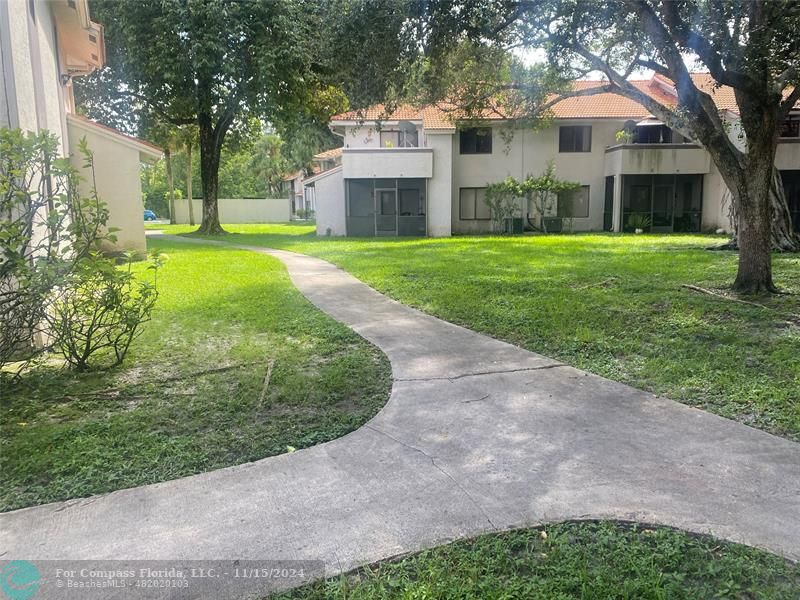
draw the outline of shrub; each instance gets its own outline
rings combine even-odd
[[[502,231],[502,227],[506,219],[513,218],[520,211],[519,204],[521,199],[531,206],[539,214],[542,229],[546,234],[545,217],[554,207],[558,194],[581,187],[579,183],[557,179],[552,159],[547,165],[545,170],[538,178],[530,174],[524,181],[518,181],[510,176],[504,181],[486,186],[486,203],[490,207],[493,221],[496,229]]]
[[[49,295],[71,270],[75,262],[89,250],[90,240],[99,239],[100,223],[108,218],[102,206],[91,206],[89,200],[81,201],[77,192],[79,176],[66,160],[57,158],[58,138],[46,132],[36,134],[0,128],[0,312],[3,316],[0,326],[0,366],[11,360],[30,357],[34,349],[34,340],[41,329]]]
[[[156,285],[156,272],[161,263],[160,256],[153,254],[149,268],[154,272],[153,283],[136,278],[132,272],[133,254],[127,253],[127,269],[121,269],[99,253],[93,253],[79,262],[65,282],[64,289],[53,301],[46,317],[55,344],[69,364],[82,371],[99,365],[90,363],[90,359],[95,356],[103,357],[113,352],[113,360],[107,367],[114,367],[122,363],[132,342],[141,332],[141,325],[150,319],[151,313],[158,296]]]
[[[87,327],[75,302],[91,290],[90,298],[103,298],[101,304],[110,307],[121,302],[115,317],[118,326],[124,324],[133,339],[144,314],[133,311],[126,304],[132,296],[144,298],[151,307],[157,292],[134,284],[131,272],[117,271],[115,262],[100,253],[103,244],[115,241],[114,229],[107,227],[109,213],[93,186],[87,197],[79,193],[81,177],[67,159],[58,157],[58,138],[49,132],[28,133],[0,128],[0,315],[0,367],[11,361],[33,359],[43,348],[43,340],[51,338],[57,347],[74,345],[68,338],[79,339]],[[94,178],[93,156],[84,139],[79,143],[85,166]],[[123,358],[127,349],[122,335],[115,347]],[[82,351],[80,359],[71,363],[86,369],[88,358]],[[99,349],[92,342],[90,355]]]
[[[524,194],[519,183],[513,178],[509,176],[507,179],[501,182],[487,185],[485,196],[485,202],[489,208],[492,220],[493,230],[496,232],[506,232],[505,224],[507,219],[512,219],[520,213],[520,200]]]

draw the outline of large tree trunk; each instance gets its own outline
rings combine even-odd
[[[778,291],[772,280],[771,255],[773,248],[779,250],[796,249],[797,240],[794,234],[780,176],[775,167],[779,127],[783,116],[778,104],[773,103],[773,98],[765,98],[736,89],[735,93],[740,112],[740,122],[746,137],[746,153],[730,156],[713,148],[708,148],[716,157],[715,161],[731,193],[736,226],[736,240],[739,252],[739,262],[737,275],[732,290],[742,293],[773,293]]]
[[[222,143],[222,136],[218,135],[216,129],[213,125],[210,115],[200,114],[198,118],[199,130],[201,182],[202,186],[203,206],[202,222],[197,232],[206,235],[213,235],[225,233],[219,222],[218,203],[218,177],[221,147]]]
[[[186,169],[186,191],[188,202],[188,208],[189,222],[191,226],[195,226],[195,220],[194,216],[193,203],[192,176],[193,167],[192,142],[187,142],[186,147],[187,166]]]
[[[176,224],[175,216],[174,195],[174,184],[172,164],[171,151],[167,145],[164,150],[168,188],[168,199],[170,218],[170,224]]]
[[[800,252],[800,233],[794,229],[782,180],[777,167],[773,172],[772,183],[769,191],[771,210],[771,224],[770,239],[772,251],[780,252]],[[738,239],[738,219],[736,215],[736,204],[732,202],[731,211],[731,218],[735,229],[731,240],[719,248],[725,250],[738,250],[739,246]]]
[[[742,178],[741,186],[731,190],[737,218],[737,238],[739,253],[738,271],[733,286],[734,291],[741,293],[760,293],[778,291],[772,280],[770,232],[772,221],[771,192],[772,182],[772,165],[768,164],[754,170]]]

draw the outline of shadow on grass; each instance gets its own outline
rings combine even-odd
[[[383,354],[345,327],[319,312],[293,288],[282,266],[273,258],[229,249],[158,244],[171,258],[161,275],[162,297],[153,316],[122,367],[109,371],[82,374],[43,366],[13,385],[4,385],[2,404],[2,486],[0,510],[89,495],[169,479],[250,461],[331,440],[357,428],[380,410],[390,394],[390,368]],[[266,272],[259,278],[246,271],[261,268]]]

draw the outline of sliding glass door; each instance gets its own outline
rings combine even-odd
[[[394,187],[390,189],[380,188],[375,189],[376,219],[376,236],[397,236],[397,191]]]
[[[638,227],[653,232],[697,232],[701,230],[702,212],[702,197],[703,175],[625,175],[622,180],[623,206],[623,231],[631,231]]]
[[[655,184],[653,188],[652,219],[651,232],[673,232],[673,220],[675,187],[670,184]]]

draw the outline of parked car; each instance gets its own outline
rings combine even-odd
[[[153,221],[157,220],[157,217],[155,213],[151,210],[144,210],[144,221]]]

